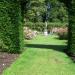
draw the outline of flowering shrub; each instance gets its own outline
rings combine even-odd
[[[29,40],[33,38],[34,36],[35,38],[38,33],[37,31],[33,31],[27,27],[24,27],[24,33],[25,39],[28,39]]]
[[[65,28],[59,28],[57,32],[57,33],[59,37],[59,39],[67,39],[68,35],[68,28],[67,27]]]
[[[59,37],[59,39],[67,39],[68,35],[68,28],[66,27],[60,27],[62,28],[58,27],[55,27],[51,29],[51,32],[58,35]]]

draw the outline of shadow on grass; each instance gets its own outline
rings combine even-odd
[[[64,48],[65,50],[67,46],[65,45],[49,45],[37,44],[26,44],[26,47],[33,48],[37,48],[48,49],[52,49],[58,51],[64,52]]]

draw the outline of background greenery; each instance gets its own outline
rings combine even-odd
[[[41,22],[37,22],[35,23],[31,22],[27,22],[23,25],[30,28],[34,30],[41,31],[39,32],[44,32],[45,27],[46,29],[45,23]],[[67,27],[68,25],[68,23],[55,22],[48,22],[48,24],[47,29],[50,30],[51,28],[58,27]]]
[[[48,21],[51,22],[68,22],[68,14],[66,6],[65,7],[64,3],[62,3],[57,0],[36,0],[38,1],[34,0],[31,0],[29,4],[30,7],[29,8],[27,12],[26,14],[25,12],[25,21],[28,22],[28,21],[35,22],[43,22],[44,21],[46,17],[46,12],[48,15]],[[47,13],[47,3],[48,3],[50,4],[50,8]]]

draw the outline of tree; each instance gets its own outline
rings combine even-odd
[[[26,21],[30,21],[35,22],[42,21],[42,14],[45,10],[44,4],[45,6],[44,1],[40,0],[35,1],[37,0],[31,0],[30,3],[30,9],[28,11],[25,15],[25,17]]]
[[[34,0],[31,0],[30,3],[30,7],[27,11],[27,13],[25,13],[25,20],[27,21],[36,22],[40,22],[45,21],[43,20],[47,17],[45,17],[47,12],[46,11],[46,4],[47,2],[50,3],[51,7],[51,10],[50,8],[48,15],[49,13],[48,21],[51,22],[67,22],[68,20],[68,14],[66,10],[66,8],[64,4],[56,0],[36,0],[38,1]]]
[[[59,2],[61,1],[55,0],[45,0],[45,3],[49,2],[51,5],[51,9],[49,15],[49,21],[52,22],[68,22],[68,14],[66,6],[65,7],[64,3]]]

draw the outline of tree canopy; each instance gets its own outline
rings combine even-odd
[[[37,22],[40,21],[38,22],[43,22],[45,20],[46,16],[46,14],[48,14],[48,21],[51,22],[67,22],[68,20],[68,14],[66,6],[65,7],[64,3],[62,3],[56,0],[36,0],[38,1],[34,0],[31,0],[29,3],[29,9],[28,9],[26,14],[25,12],[25,21]],[[50,10],[47,12],[47,5],[45,4],[49,3],[50,5]]]

